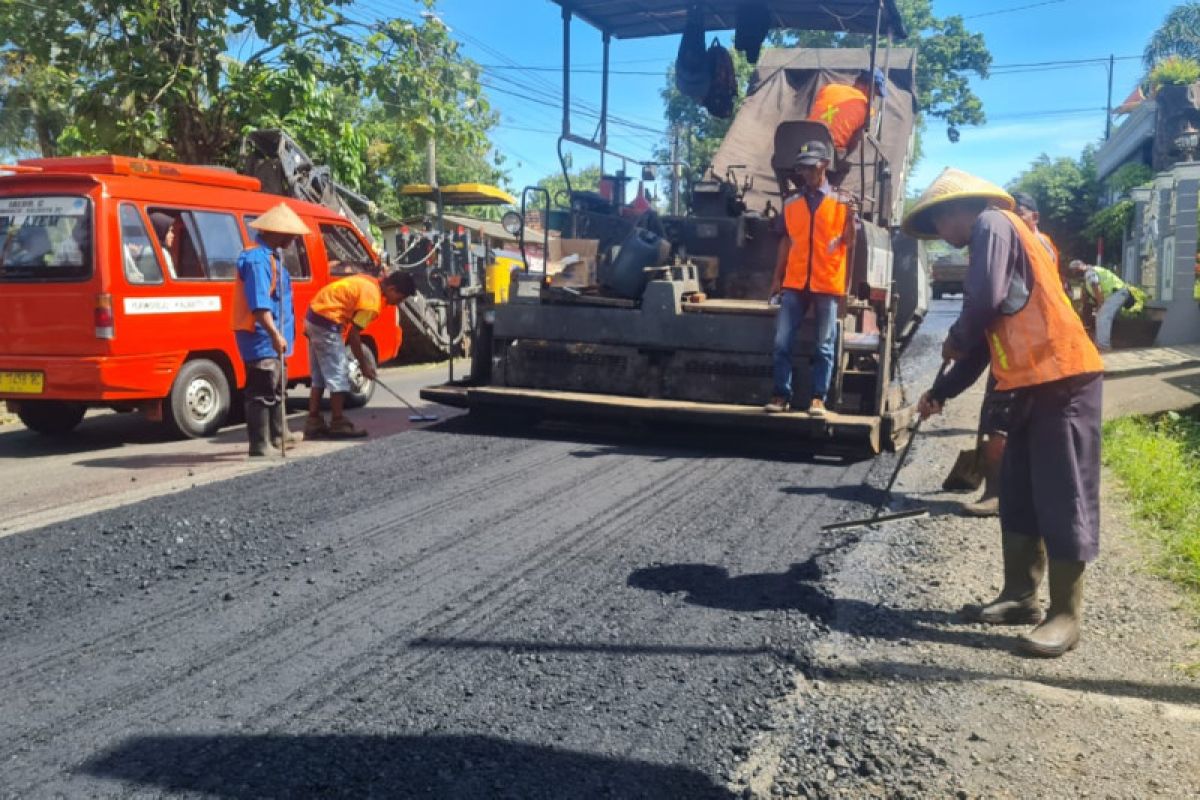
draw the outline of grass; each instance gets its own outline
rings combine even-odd
[[[1118,476],[1127,489],[1138,515],[1145,523],[1143,529],[1156,541],[1159,558],[1158,565],[1164,575],[1188,589],[1200,600],[1200,406],[1184,413],[1173,412],[1152,417],[1130,417],[1112,421],[1104,425],[1104,461]]]

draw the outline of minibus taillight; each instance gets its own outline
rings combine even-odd
[[[103,293],[97,294],[94,310],[94,317],[95,337],[99,339],[111,339],[115,338],[114,319],[111,294]]]

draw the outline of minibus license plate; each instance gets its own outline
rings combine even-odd
[[[44,373],[27,371],[19,372],[0,371],[0,393],[27,394],[41,394],[44,389]]]

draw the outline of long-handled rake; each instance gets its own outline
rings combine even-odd
[[[415,408],[412,404],[384,383],[376,376],[375,380],[376,384],[402,403],[409,408],[412,413],[408,419],[412,422],[430,422],[439,420],[437,416],[424,413]]]

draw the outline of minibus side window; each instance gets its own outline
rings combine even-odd
[[[285,267],[292,279],[302,281],[310,279],[311,273],[306,250],[302,237],[295,237],[289,245],[283,252]],[[257,219],[259,215],[247,215],[242,218],[250,234],[249,238],[253,241],[256,231],[250,227],[251,223]]]
[[[236,276],[236,266],[239,255],[244,247],[242,236],[235,217],[230,214],[197,211],[192,214],[202,247],[207,275],[210,280],[233,280]]]
[[[361,241],[349,227],[330,224],[321,224],[320,229],[332,275],[341,276],[362,272],[373,274],[379,269]]]
[[[119,210],[122,240],[121,248],[123,269],[127,282],[137,285],[162,283],[163,278],[162,269],[143,219],[135,206],[127,203],[122,203]]]
[[[147,211],[161,249],[165,263],[172,278],[187,280],[202,280],[206,277],[202,258],[197,247],[195,227],[191,212],[173,209],[149,208]]]

